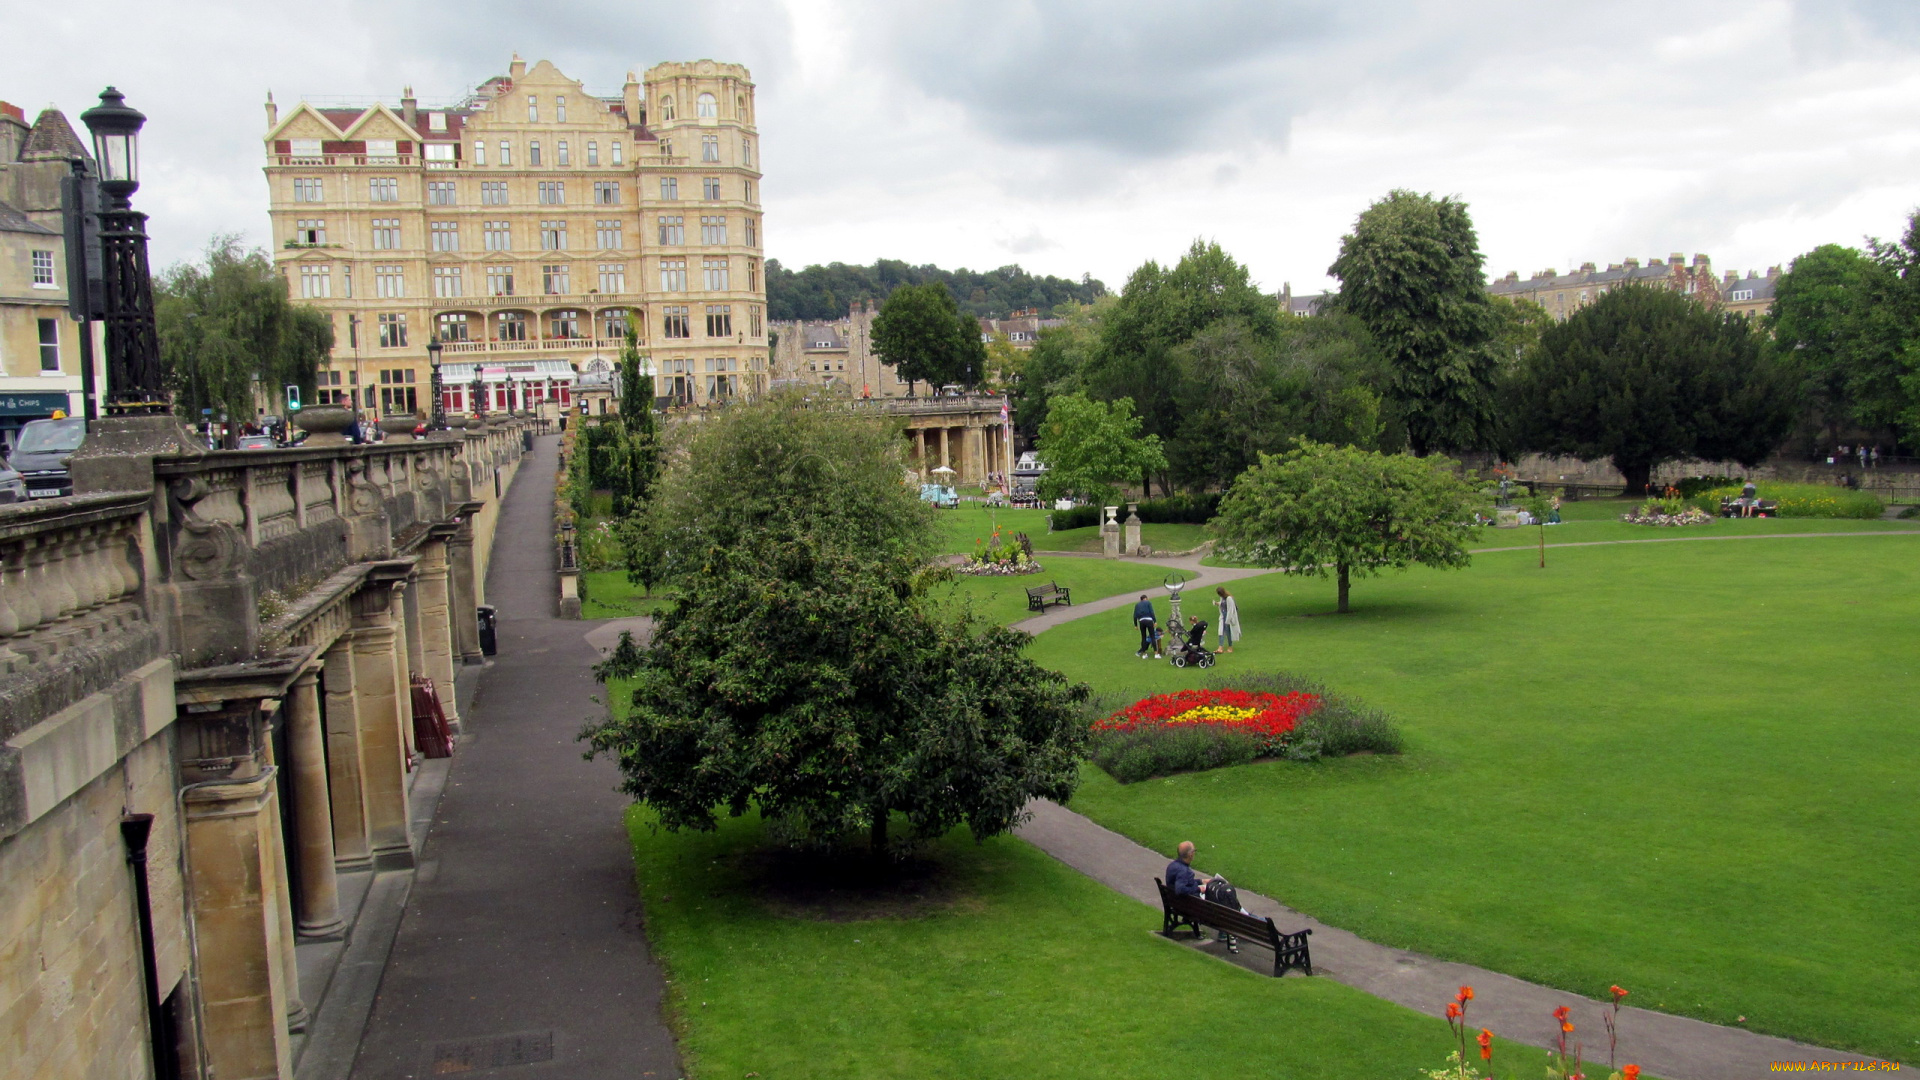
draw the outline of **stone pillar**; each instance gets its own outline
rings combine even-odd
[[[434,682],[449,723],[457,733],[460,725],[455,688],[455,648],[450,617],[448,545],[445,540],[431,539],[421,546],[417,580],[420,648],[424,658],[424,673]]]
[[[424,649],[424,637],[422,632],[418,575],[417,571],[407,579],[402,595],[406,641],[406,669],[409,674],[426,674],[426,663]]]
[[[479,665],[485,661],[479,643],[476,609],[480,601],[475,590],[474,532],[471,516],[464,518],[447,547],[450,576],[450,609],[448,614],[455,653],[468,665]]]
[[[339,940],[345,928],[339,911],[332,818],[325,751],[326,735],[319,709],[318,673],[309,670],[296,679],[285,702],[289,762],[283,764],[283,774],[292,788],[297,844],[295,860],[299,868],[298,929],[302,937],[323,940]]]
[[[1102,538],[1104,558],[1119,559],[1121,542],[1121,527],[1116,518],[1118,506],[1105,506],[1103,519],[1100,529]]]
[[[299,990],[295,930],[283,815],[283,780],[290,783],[284,771],[279,771],[269,789],[266,810],[270,832],[274,878],[272,916],[277,922],[277,937],[283,975],[282,996],[288,1032],[299,1033],[306,1029],[309,1015]],[[269,740],[264,745],[269,764],[274,764]]]
[[[949,457],[949,429],[943,426],[939,429],[940,465],[951,468],[951,463]]]
[[[395,624],[394,591],[391,582],[370,581],[353,596],[354,624],[352,651],[359,725],[359,748],[365,795],[366,827],[373,867],[377,870],[404,869],[414,864],[409,832],[406,741],[402,722],[409,709],[403,691],[399,657],[404,646]]]
[[[1124,525],[1124,550],[1131,555],[1140,555],[1141,541],[1141,527],[1142,523],[1137,512],[1137,504],[1129,503],[1128,508],[1129,513]]]
[[[411,675],[414,655],[412,613],[407,610],[410,588],[410,578],[390,582],[390,608],[394,634],[393,648],[398,722],[407,770],[409,774],[418,755],[412,720],[411,693]]]
[[[197,938],[197,967],[206,1028],[204,1060],[210,1074],[226,1080],[267,1080],[292,1075],[285,988],[292,984],[293,972],[286,971],[277,906],[282,879],[275,871],[270,779],[263,772],[251,779],[188,790],[184,796],[191,895]]]
[[[327,780],[335,867],[340,871],[364,870],[373,866],[367,826],[365,779],[362,765],[360,704],[353,655],[352,635],[350,631],[335,642],[324,655],[322,678],[326,704]]]

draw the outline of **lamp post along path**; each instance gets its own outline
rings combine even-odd
[[[431,404],[429,430],[434,431],[445,430],[447,426],[442,383],[441,361],[443,345],[437,334],[429,340],[427,347],[430,369],[430,384]]]

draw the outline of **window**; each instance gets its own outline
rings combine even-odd
[[[759,288],[759,269],[758,260],[750,258],[746,260],[747,276],[747,290],[757,292]]]
[[[618,205],[620,201],[619,193],[620,187],[618,181],[597,181],[594,187],[594,204],[599,205]]]
[[[490,220],[484,222],[484,250],[495,251],[503,251],[512,250],[510,222],[505,220]]]
[[[294,244],[318,245],[327,243],[325,219],[298,219],[293,240]]]
[[[511,145],[509,141],[505,140],[501,140],[499,144],[499,164],[504,167],[511,166]]]
[[[563,295],[570,292],[570,266],[566,264],[544,264],[542,268],[542,290],[547,295]]]
[[[663,122],[671,122],[676,119],[674,99],[670,96],[663,96],[660,101],[660,111]]]
[[[54,253],[50,250],[31,250],[32,284],[34,288],[53,289],[58,287],[55,280]]]
[[[1735,302],[1750,301],[1754,298],[1755,292],[1749,288],[1744,290],[1734,290],[1730,295],[1730,300]]]
[[[564,139],[557,142],[556,153],[556,161],[558,166],[566,166],[570,165],[569,141]]]
[[[326,298],[331,295],[330,284],[330,265],[301,265],[300,269],[300,297],[305,298]]]
[[[687,271],[685,259],[663,259],[660,264],[661,280],[661,292],[685,292],[687,287]]]
[[[447,116],[444,112],[433,112],[428,114],[429,130],[433,132],[444,132],[448,131]]]
[[[469,327],[467,315],[455,313],[442,313],[437,318],[437,339],[446,342],[463,342],[469,340]]]
[[[704,283],[706,291],[726,291],[730,288],[729,281],[729,260],[725,258],[708,258],[703,260]]]
[[[676,246],[685,244],[684,217],[679,215],[663,216],[658,218],[659,234],[659,243],[664,246]]]
[[[528,95],[527,100],[527,106],[528,114],[527,118],[529,123],[539,123],[538,99],[536,95]]]
[[[473,158],[475,166],[483,166],[486,164],[486,147],[484,141],[475,140]]]
[[[352,269],[352,264],[347,264],[342,266],[343,288],[343,297],[348,298],[353,298],[354,294]],[[352,323],[349,324],[350,337],[355,337]]]
[[[397,250],[400,246],[400,224],[398,219],[377,218],[372,221],[373,246],[374,250]]]
[[[751,216],[744,219],[745,242],[747,246],[754,247],[759,246],[757,220]]]
[[[663,177],[660,181],[660,198],[664,201],[677,201],[679,197],[677,179],[673,177]]]
[[[481,183],[482,205],[506,205],[508,201],[508,184],[503,181],[490,181]]]
[[[391,312],[378,314],[379,348],[401,348],[407,345],[407,321],[405,312]]]
[[[598,265],[598,288],[602,294],[621,294],[626,292],[624,263],[603,263]]]
[[[671,161],[674,157],[674,147],[671,139],[661,139],[659,145],[659,154],[663,164],[673,163]]]
[[[290,155],[296,159],[319,159],[322,155],[322,139],[291,139],[290,144]],[[304,164],[324,164],[320,159],[300,162]]]
[[[396,415],[418,412],[416,390],[413,369],[395,369],[380,371],[380,394],[381,410],[384,415]]]
[[[432,275],[435,297],[441,298],[463,297],[463,268],[459,266],[441,266],[432,268]],[[443,320],[447,317],[442,315]]]
[[[618,339],[623,338],[628,334],[629,324],[627,312],[617,309],[611,309],[601,312],[601,330],[600,337],[607,339]]]
[[[611,164],[615,166],[619,166],[623,164],[623,145],[619,140],[615,140],[610,143],[611,155]]]
[[[717,201],[721,199],[720,180],[716,177],[705,177],[703,181],[703,199],[710,201]]]
[[[435,167],[434,163],[447,163],[439,167],[451,168],[456,166],[450,164],[456,161],[456,144],[441,142],[425,144],[425,159],[431,168]]]
[[[719,135],[702,135],[702,162],[715,163],[720,162],[719,147]]]
[[[541,225],[541,250],[565,250],[567,246],[567,222],[563,220],[542,220]]]
[[[556,123],[567,123],[566,103],[566,99],[564,95],[556,97]]]
[[[549,338],[564,340],[581,339],[579,311],[564,310],[551,313],[549,323]]]
[[[708,245],[723,245],[727,243],[726,232],[726,216],[719,215],[709,216],[703,215],[700,220],[701,224],[701,243]]]
[[[744,181],[744,201],[751,204],[755,201],[755,184],[751,179]]]
[[[541,146],[539,140],[529,140],[528,157],[529,165],[535,167],[540,166],[542,162],[541,153]]]
[[[506,312],[499,315],[499,338],[503,341],[527,341],[527,332],[525,315],[518,312]]]
[[[664,322],[664,337],[669,338],[691,338],[690,321],[687,306],[670,306],[663,308]]]
[[[753,167],[752,145],[750,140],[742,138],[741,147],[742,157],[741,164],[746,167]]]
[[[538,202],[543,205],[564,205],[565,201],[564,188],[564,182],[539,182],[538,187]]]
[[[596,140],[589,140],[587,147],[587,164],[590,166],[596,166],[600,165],[598,144]]]
[[[369,178],[369,199],[373,202],[398,202],[398,178],[386,177]]]
[[[736,97],[736,118],[745,121],[749,120],[747,103],[744,94]]]
[[[509,265],[498,265],[486,267],[487,294],[491,296],[511,296],[515,294],[514,286],[513,267]]]
[[[295,203],[318,203],[324,201],[323,188],[323,182],[321,178],[294,178],[293,183],[293,195]]]
[[[40,369],[43,373],[60,371],[59,318],[38,319],[38,337],[40,357]]]
[[[619,249],[623,247],[623,223],[617,219],[602,219],[596,221],[596,247],[603,250]]]
[[[749,334],[757,338],[763,336],[764,330],[761,307],[757,305],[750,305],[748,309],[749,313]]]
[[[732,336],[731,305],[707,305],[705,309],[707,337],[713,338]]]
[[[428,203],[432,205],[456,205],[455,181],[428,181],[427,185],[428,195]]]
[[[438,252],[455,252],[459,250],[459,242],[458,223],[449,221],[437,221],[430,223],[430,232],[431,250]]]
[[[366,140],[364,164],[399,164],[396,140],[371,140]]]
[[[376,296],[380,298],[399,298],[405,296],[403,267],[397,265],[375,265],[374,270],[376,285]]]

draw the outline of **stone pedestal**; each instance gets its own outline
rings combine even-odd
[[[86,440],[68,461],[76,495],[116,491],[150,491],[154,486],[152,463],[155,456],[205,456],[206,443],[170,414],[156,415],[107,417],[89,422]]]
[[[1142,522],[1138,515],[1136,504],[1128,503],[1128,516],[1124,524],[1124,550],[1129,554],[1138,555],[1142,546],[1141,531]]]
[[[324,730],[320,713],[318,675],[310,671],[296,679],[285,705],[289,761],[283,767],[286,788],[291,787],[298,848],[292,855],[299,868],[298,929],[301,936],[321,940],[339,940],[345,928],[339,910],[332,814],[330,805]]]
[[[1101,531],[1104,558],[1116,559],[1120,557],[1122,537],[1120,524],[1116,520],[1118,506],[1105,506]]]
[[[293,974],[285,968],[278,904],[282,880],[275,867],[270,781],[263,772],[254,779],[191,789],[184,797],[192,905],[197,935],[199,982],[206,1028],[205,1061],[211,1074],[227,1080],[264,1080],[292,1075],[285,989]]]

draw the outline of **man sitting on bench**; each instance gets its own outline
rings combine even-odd
[[[1196,846],[1190,841],[1183,841],[1178,845],[1176,859],[1167,864],[1166,885],[1177,894],[1206,899],[1206,888],[1215,879],[1197,873],[1191,868]],[[1228,944],[1233,951],[1237,952],[1237,941],[1224,931],[1219,931],[1217,941]]]

